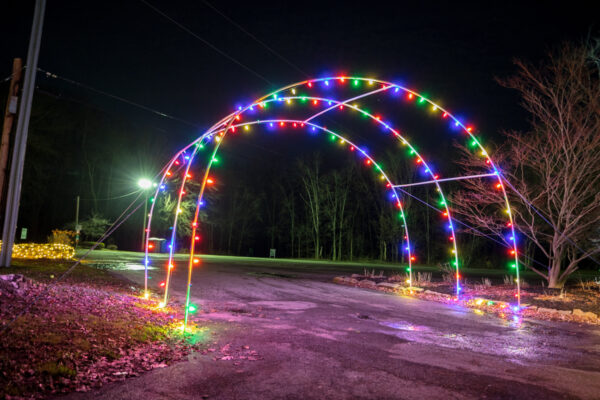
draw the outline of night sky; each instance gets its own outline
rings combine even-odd
[[[193,36],[162,16],[141,0],[68,1],[50,0],[47,4],[39,67],[62,77],[161,112],[180,120],[165,118],[77,85],[37,74],[37,91],[94,108],[117,118],[143,123],[150,128],[145,133],[132,133],[139,142],[169,142],[169,152],[180,148],[236,107],[281,86],[308,78],[340,74],[369,76],[402,83],[415,90],[429,95],[477,126],[478,133],[493,140],[500,140],[499,131],[506,129],[527,129],[527,115],[522,111],[517,94],[499,86],[494,79],[514,74],[513,58],[538,63],[562,41],[581,41],[590,35],[598,37],[598,11],[583,2],[480,2],[473,4],[450,2],[398,2],[394,5],[360,2],[210,2],[174,0],[147,0],[151,5],[183,25],[201,39]],[[34,0],[4,0],[0,20],[3,39],[0,43],[0,79],[10,75],[13,57],[26,57]],[[245,152],[230,155],[253,163],[265,154],[280,155],[289,149],[266,150],[267,142],[247,146]],[[147,154],[156,172],[167,160],[165,155]],[[448,140],[429,151],[439,156],[452,143]],[[275,51],[276,55],[238,28],[236,24]],[[237,61],[231,61],[201,40],[206,41]],[[427,127],[423,126],[424,144],[431,143]],[[0,83],[0,95],[3,99],[9,83]],[[407,116],[406,121],[415,132],[420,127]]]
[[[418,90],[434,94],[452,108],[468,116],[490,132],[524,125],[515,95],[497,85],[493,78],[506,76],[513,72],[512,60],[516,57],[536,62],[562,40],[582,40],[591,32],[598,32],[598,10],[579,2],[478,2],[474,5],[455,2],[399,2],[395,5],[370,4],[363,2],[213,2],[215,7],[290,62],[292,66],[271,53],[201,1],[151,0],[151,4],[269,81],[265,81],[229,60],[164,18],[139,0],[109,1],[63,1],[48,1],[39,67],[57,74],[178,117],[203,127],[228,113],[237,102],[247,100],[288,83],[329,73],[353,73],[401,81]],[[0,44],[0,71],[2,77],[10,75],[11,59],[17,55],[25,58],[34,2],[30,0],[9,1],[2,11],[1,22],[4,40]],[[131,107],[82,90],[71,94],[100,104],[111,112],[138,113]],[[193,129],[183,124],[165,120],[165,126],[175,138],[193,136]],[[141,112],[139,118],[154,118],[150,113]],[[49,84],[40,78],[40,85]]]

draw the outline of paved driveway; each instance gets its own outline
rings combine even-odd
[[[68,398],[131,399],[392,399],[550,399],[577,398],[600,399],[600,328],[572,324],[499,319],[490,315],[479,315],[469,309],[332,284],[330,278],[348,267],[211,257],[204,259],[194,276],[192,290],[195,302],[208,312],[196,314],[198,319],[217,326],[215,352],[192,355],[189,361],[153,371],[121,383],[108,385],[94,393],[74,394]],[[183,297],[186,274],[184,261],[176,263],[173,284],[174,294]],[[120,272],[134,280],[143,282],[143,272],[132,267]],[[152,282],[156,286],[161,279],[162,271],[154,270]]]

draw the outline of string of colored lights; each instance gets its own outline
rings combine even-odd
[[[434,112],[439,110],[442,114],[442,118],[450,118],[453,122],[455,127],[460,127],[471,139],[471,146],[479,148],[482,156],[486,158],[486,163],[490,165],[492,171],[497,173],[497,178],[498,182],[496,187],[501,190],[504,198],[505,206],[505,211],[508,217],[508,221],[507,226],[510,230],[509,240],[513,245],[510,251],[515,260],[511,267],[515,269],[516,275],[516,280],[518,305],[520,308],[520,285],[518,251],[516,243],[516,234],[509,200],[506,191],[504,181],[495,164],[489,156],[487,152],[478,139],[472,133],[473,129],[471,126],[467,126],[450,112],[436,103],[413,90],[391,82],[375,79],[359,77],[351,77],[339,76],[337,77],[331,77],[314,79],[310,81],[298,83],[298,86],[305,84],[311,87],[317,82],[324,82],[327,87],[330,81],[338,81],[342,83],[348,81],[352,81],[354,86],[358,86],[360,82],[366,81],[369,85],[378,84],[382,85],[386,90],[393,89],[396,93],[401,90],[406,93],[409,99],[418,98],[420,103],[427,103],[431,105]]]
[[[146,236],[145,234],[144,253],[145,251],[144,259],[145,273],[144,280],[145,284],[144,291],[144,297],[149,298],[148,285],[148,274],[149,258],[148,254],[150,247],[149,243],[152,220],[154,213],[154,208],[160,192],[165,189],[165,181],[167,177],[173,175],[173,166],[181,164],[178,160],[193,146],[197,146],[194,150],[194,155],[204,139],[211,136],[207,135],[203,135],[179,151],[163,168],[157,176],[162,176],[156,187],[153,197],[151,197],[151,206],[148,215],[147,224],[145,228]],[[174,238],[173,234],[171,238],[170,249],[174,247]],[[168,264],[169,266],[172,262],[172,253],[170,250],[170,260]],[[185,163],[188,170],[192,163]],[[177,205],[176,212],[180,209],[180,204]],[[184,190],[183,185],[179,192],[181,193]],[[185,175],[186,180],[187,179],[188,171]],[[176,230],[176,225],[171,229]],[[183,179],[183,184],[186,183]]]
[[[182,212],[181,205],[182,199],[185,193],[185,184],[187,180],[191,178],[189,171],[198,149],[195,145],[191,156],[187,156],[185,171],[183,175],[179,191],[175,214],[174,221],[172,227],[171,238],[169,246],[169,252],[167,272],[163,306],[167,304],[169,284],[172,271],[174,267],[173,260],[173,255],[175,247],[175,241],[177,228],[178,216]]]
[[[502,191],[506,208],[505,211],[508,215],[508,220],[507,227],[511,229],[509,239],[513,244],[513,248],[509,251],[516,261],[511,265],[515,270],[516,274],[517,298],[520,307],[520,283],[519,272],[518,251],[516,243],[516,234],[510,205],[503,180],[498,171],[493,161],[474,134],[472,126],[467,126],[447,110],[420,94],[403,86],[389,82],[381,80],[358,77],[349,77],[341,76],[335,77],[322,78],[300,82],[291,89],[295,95],[295,86],[306,85],[312,88],[316,82],[322,82],[328,87],[330,81],[343,83],[352,81],[353,85],[357,86],[362,82],[366,81],[369,85],[380,84],[382,89],[372,91],[373,94],[385,90],[394,89],[395,94],[401,90],[407,93],[408,100],[419,99],[419,103],[427,103],[431,105],[434,112],[439,110],[442,114],[442,118],[450,118],[453,122],[455,127],[460,127],[471,139],[471,146],[480,148],[482,156],[486,157],[486,163],[490,165],[494,173],[496,173],[498,182],[496,187]],[[320,115],[336,107],[332,106],[315,115],[316,116]],[[457,252],[455,254],[455,264],[458,268]],[[457,278],[457,292],[461,290]],[[278,92],[289,89],[292,85],[282,89]]]
[[[339,139],[341,143],[348,143],[352,151],[357,150],[364,155],[368,159],[369,163],[375,166],[380,171],[387,181],[387,187],[399,187],[402,185],[393,185],[387,176],[382,170],[378,163],[373,159],[363,150],[351,141],[344,137],[326,128],[310,123],[307,125],[313,129],[319,129],[331,134],[335,138]],[[290,125],[294,127],[304,127],[305,124],[300,120],[284,120],[278,119],[276,120],[250,121],[231,126],[231,131],[235,133],[235,129],[242,127],[247,131],[249,126],[257,124],[268,124],[272,126],[282,126]],[[186,313],[190,311],[192,306],[189,305],[189,293],[191,280],[192,266],[200,260],[193,258],[193,249],[190,258],[188,276],[188,292],[186,298]],[[225,133],[229,131],[229,126],[226,130],[221,130],[215,138],[223,137]],[[215,155],[219,145],[222,143],[222,139],[217,141],[217,145],[211,159]],[[195,229],[197,225],[197,212],[196,217],[192,225]],[[201,204],[201,199],[202,195],[200,195],[198,204]],[[187,323],[187,316],[184,325],[184,330]],[[397,194],[394,190],[394,195],[397,199]],[[482,176],[489,176],[493,174],[486,174]],[[472,176],[464,178],[474,178]],[[192,258],[194,262],[192,264]],[[208,172],[206,174],[208,177]],[[193,243],[191,247],[193,248]]]
[[[352,81],[354,86],[358,86],[360,82],[366,81],[369,85],[380,84],[383,90],[393,89],[396,93],[401,90],[405,92],[410,100],[418,98],[420,103],[429,103],[432,107],[432,111],[439,111],[443,113],[442,117],[451,119],[456,127],[461,127],[466,134],[471,138],[471,147],[477,146],[481,151],[481,155],[486,157],[486,163],[490,165],[492,170],[496,174],[498,182],[496,187],[502,191],[505,203],[505,211],[508,215],[508,221],[507,226],[511,232],[509,239],[513,244],[513,248],[509,251],[516,261],[511,266],[515,269],[516,275],[516,280],[518,304],[520,308],[520,286],[518,252],[516,241],[516,234],[510,205],[503,180],[497,168],[485,149],[471,131],[474,129],[470,126],[466,126],[450,112],[434,102],[420,94],[401,85],[381,80],[358,77],[347,77],[341,76],[315,79],[306,83],[310,88],[315,84],[312,82],[323,82],[327,87],[331,81],[343,83],[347,81]],[[457,292],[460,292],[458,269],[457,271]],[[318,113],[316,116],[320,115],[335,107],[335,106]],[[457,253],[455,253],[455,266],[458,267]],[[379,91],[373,91],[374,94]]]
[[[372,94],[392,89],[396,92],[402,90],[407,93],[408,99],[418,98],[420,103],[426,102],[432,105],[432,111],[440,110],[443,114],[443,118],[449,117],[454,122],[455,126],[459,126],[472,138],[472,146],[476,146],[480,148],[482,156],[486,157],[486,162],[491,165],[499,181],[499,189],[502,189],[506,204],[506,211],[508,215],[509,221],[508,225],[511,229],[512,234],[511,239],[513,243],[513,254],[515,257],[515,262],[514,266],[517,274],[517,297],[520,303],[520,298],[518,258],[518,252],[516,249],[516,238],[512,221],[512,215],[510,211],[510,206],[502,180],[497,174],[497,170],[491,159],[481,144],[472,133],[472,128],[466,126],[449,112],[416,92],[395,84],[379,80],[357,77],[330,77],[301,82],[284,87],[264,96],[250,105],[224,118],[203,135],[196,141],[189,145],[193,145],[196,142],[205,138],[214,133],[215,127],[223,125],[227,123],[229,124],[225,131],[232,125],[235,117],[239,118],[240,114],[261,104],[266,99],[271,96],[275,95],[274,98],[277,99],[277,93],[290,89],[295,95],[295,88],[301,85],[306,85],[310,88],[318,82],[323,82],[328,86],[330,80],[338,80],[343,84],[345,80],[352,81],[355,87],[361,82],[367,81],[369,85],[377,83],[382,85],[381,89],[374,90],[373,93],[369,93],[354,97],[345,101],[340,105],[352,107],[346,103],[354,100],[353,99],[365,97]],[[336,102],[336,104],[328,109],[324,110],[314,115],[309,119],[313,119],[338,106],[340,102]],[[458,268],[458,253],[455,249],[455,263]],[[325,99],[330,105],[333,100],[329,99]],[[292,98],[285,98],[286,101],[290,101]],[[192,258],[190,258],[190,265],[193,264]],[[146,250],[146,265],[147,263],[147,248]],[[200,199],[198,205],[202,204]],[[208,168],[206,174],[208,177]],[[148,231],[150,226],[149,220]],[[215,147],[215,155],[217,147]],[[453,240],[455,248],[455,241]],[[302,97],[307,98],[307,96]]]
[[[199,263],[200,259],[195,257],[195,245],[199,240],[199,236],[197,236],[197,230],[199,214],[200,209],[203,203],[203,197],[207,183],[212,185],[215,181],[208,177],[212,166],[216,161],[216,154],[223,140],[216,140],[216,144],[211,155],[210,156],[207,167],[204,172],[203,178],[196,202],[196,206],[192,223],[192,231],[189,257],[188,264],[188,275],[186,289],[186,295],[184,313],[184,318],[183,333],[186,330],[189,316],[189,313],[195,311],[197,307],[190,305],[191,291],[191,283],[193,268],[194,265]],[[226,133],[231,127],[235,119],[231,118],[221,136],[214,136],[215,138],[219,137],[223,138]]]
[[[218,132],[215,138],[216,144],[205,171],[205,175],[201,189],[196,204],[196,210],[192,224],[192,237],[190,247],[190,255],[188,265],[188,279],[186,295],[185,308],[184,332],[186,328],[188,319],[188,313],[192,312],[190,302],[190,294],[192,270],[194,265],[199,263],[199,259],[194,257],[195,251],[195,245],[197,241],[196,230],[198,224],[199,210],[202,205],[202,200],[211,167],[214,162],[219,146],[221,145],[227,132],[235,132],[235,129],[242,127],[247,131],[249,126],[260,124],[266,124],[283,127],[289,125],[296,128],[309,127],[313,130],[319,130],[330,134],[333,140],[338,140],[342,144],[348,144],[351,151],[356,151],[366,158],[366,164],[371,165],[381,174],[380,178],[386,182],[386,187],[392,189],[394,198],[398,199],[398,194],[393,186],[392,182],[381,166],[363,149],[345,137],[331,130],[319,125],[310,122],[306,124],[301,120],[281,119],[273,119],[271,120],[252,121],[233,125],[229,124],[226,128]],[[406,219],[400,200],[396,203],[400,210],[400,214],[405,230],[407,241],[408,239],[408,232]],[[412,288],[412,269],[408,267],[409,277],[407,282]]]
[[[211,136],[210,132],[217,128],[222,123],[231,117],[229,116],[219,121],[209,128],[208,132],[202,135],[190,143],[175,154],[163,167],[157,174],[155,178],[160,176],[159,182],[156,187],[153,197],[151,197],[151,206],[149,211],[145,230],[144,257],[144,297],[149,299],[148,282],[148,268],[150,260],[148,255],[149,249],[149,241],[154,210],[160,191],[164,190],[165,186],[164,186],[166,178],[179,158],[188,150],[193,146],[200,145],[204,139],[212,137]]]
[[[408,266],[409,274],[409,285],[412,286],[412,261],[414,261],[414,256],[410,252],[410,243],[408,231],[407,224],[404,218],[404,214],[401,203],[398,201],[397,203],[399,208],[401,209],[401,217],[404,222],[403,226],[405,227],[406,231],[405,238],[407,241],[407,245],[406,249],[408,253],[409,267]],[[247,106],[245,110],[240,110],[235,117],[235,119],[240,119],[240,114],[247,109],[252,109],[252,105]],[[192,239],[192,243],[190,247],[190,253],[192,253],[196,242]],[[191,275],[191,265],[193,265],[193,258],[194,257],[190,256],[190,262],[189,260],[190,270]],[[166,290],[168,290],[169,281],[167,280],[166,286]],[[235,120],[232,118],[229,123],[230,125]],[[170,263],[168,269],[172,269],[172,265]],[[387,186],[391,187],[391,182],[389,182]],[[201,199],[200,197],[198,204],[201,204]],[[219,140],[219,136],[216,136],[215,139]],[[197,224],[197,221],[194,221],[194,224]],[[170,245],[173,246],[173,240]],[[362,96],[358,96],[357,98],[364,97]],[[225,125],[224,121],[221,125]],[[223,133],[227,131],[227,127]],[[393,197],[397,197],[396,193]],[[208,134],[213,132],[207,132]],[[208,168],[206,173],[208,173]],[[192,236],[195,238],[195,235]],[[276,95],[275,97],[274,99],[276,99]],[[212,160],[214,160],[214,156],[213,158]],[[265,103],[260,103],[263,104]],[[189,288],[189,283],[188,286]]]
[[[460,294],[461,289],[460,282],[458,249],[455,238],[454,224],[452,222],[452,216],[441,187],[437,181],[439,177],[428,164],[423,156],[400,133],[389,125],[382,121],[381,117],[372,114],[362,109],[355,104],[351,104],[351,102],[371,94],[380,92],[388,88],[379,89],[341,101],[326,98],[310,96],[295,96],[295,90],[291,89],[294,96],[285,96],[279,97],[275,95],[268,99],[257,104],[254,104],[247,108],[252,109],[256,106],[262,109],[266,108],[269,102],[284,102],[290,105],[292,101],[299,99],[305,102],[310,100],[314,105],[318,105],[322,101],[330,106],[325,110],[332,110],[338,107],[343,110],[345,105],[349,109],[353,109],[359,112],[364,116],[371,119],[393,133],[396,138],[401,141],[403,145],[408,146],[410,150],[410,155],[415,155],[417,164],[423,164],[427,173],[432,177],[433,181],[436,185],[436,190],[441,194],[440,203],[445,209],[444,215],[448,218],[448,227],[451,232],[449,238],[452,243],[451,253],[454,255],[454,260],[450,262],[456,268],[456,293],[457,299]],[[410,253],[410,243],[408,232],[405,236],[407,240],[406,250],[408,251],[410,278],[410,285],[412,285],[412,263],[415,259],[414,255]],[[302,122],[305,122],[315,119],[313,115]],[[315,115],[323,115],[322,111]]]
[[[289,105],[293,99],[300,99],[306,101],[307,99],[312,100],[314,104],[318,104],[318,102],[323,101],[328,103],[330,107],[320,112],[305,120],[305,122],[314,119],[315,117],[333,109],[339,106],[342,110],[345,105],[358,111],[364,115],[376,120],[383,125],[386,129],[390,129],[398,139],[402,140],[403,144],[408,144],[406,140],[396,131],[388,125],[382,122],[380,118],[360,109],[356,105],[348,104],[349,102],[389,89],[389,86],[382,85],[382,88],[378,89],[353,97],[342,102],[335,100],[323,98],[304,96],[299,96],[279,97],[273,94],[273,98],[250,106],[245,109],[252,109],[257,105],[264,108],[268,102],[275,101],[285,101]],[[449,226],[452,232],[450,239],[453,243],[452,253],[454,254],[454,261],[450,262],[456,267],[456,286],[457,298],[461,290],[460,283],[458,252],[451,215],[441,188],[438,184],[437,190],[441,195],[440,203],[447,208],[446,212],[449,219]],[[428,173],[436,180],[437,176],[418,153],[414,147],[410,146],[412,154],[416,154],[418,162],[424,164]],[[295,94],[295,89],[292,87],[292,93]]]
[[[453,253],[457,254],[457,250],[456,252],[453,248]],[[456,291],[458,292],[459,289],[460,291],[460,289],[458,286],[457,288],[458,290]],[[288,102],[291,100],[287,99],[285,100]],[[455,260],[454,264],[456,265],[457,263]],[[282,100],[281,98],[278,100]],[[331,100],[329,103],[331,104]],[[387,128],[387,125],[386,126]],[[434,177],[435,179],[435,176]],[[458,274],[457,275],[458,277]]]

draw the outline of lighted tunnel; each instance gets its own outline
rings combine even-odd
[[[489,167],[489,173],[480,175],[494,177],[498,181],[496,185],[502,192],[512,247],[517,286],[517,298],[520,304],[519,269],[519,262],[511,211],[502,176],[493,161],[474,134],[471,127],[464,124],[448,111],[437,104],[416,92],[400,85],[380,80],[357,77],[330,77],[299,82],[274,91],[237,110],[219,121],[198,138],[176,154],[161,172],[161,178],[156,190],[154,200],[159,196],[165,180],[177,173],[182,173],[170,242],[164,300],[163,304],[167,303],[179,211],[186,183],[189,178],[189,171],[199,149],[210,143],[214,143],[214,148],[204,173],[197,199],[193,222],[188,267],[188,292],[186,298],[186,320],[192,270],[196,260],[195,253],[199,212],[207,183],[210,183],[209,174],[220,145],[228,133],[233,133],[241,129],[248,129],[253,125],[288,125],[300,129],[310,129],[328,133],[358,153],[381,174],[382,180],[393,193],[404,228],[408,261],[409,285],[412,285],[412,265],[414,254],[410,241],[409,229],[397,187],[421,184],[415,183],[402,185],[396,184],[367,152],[344,136],[311,121],[318,117],[334,110],[353,111],[372,120],[389,132],[409,150],[417,165],[422,166],[432,179],[427,182],[435,185],[440,195],[441,213],[447,221],[451,234],[449,238],[452,244],[453,262],[456,272],[456,296],[460,296],[459,254],[451,211],[440,183],[448,179],[440,178],[438,173],[434,172],[426,160],[408,140],[396,129],[384,122],[382,118],[359,107],[355,102],[360,99],[379,93],[391,91],[406,96],[407,100],[430,106],[432,111],[461,129],[468,137],[471,147],[477,148]],[[267,111],[274,102],[283,102],[289,104],[296,102],[310,104],[317,106],[325,104],[325,108],[303,119],[275,118],[242,122],[247,113],[254,110]],[[319,85],[330,87],[337,85],[350,85],[358,88],[363,83],[376,88],[344,100],[336,100],[325,97],[299,93],[302,90],[309,90]],[[147,291],[148,242],[156,200],[152,204],[146,228],[145,287]],[[191,149],[191,154],[186,153]]]

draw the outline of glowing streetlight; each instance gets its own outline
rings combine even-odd
[[[150,180],[145,178],[142,178],[138,180],[138,185],[141,189],[145,190],[150,188],[153,185],[151,181]]]

